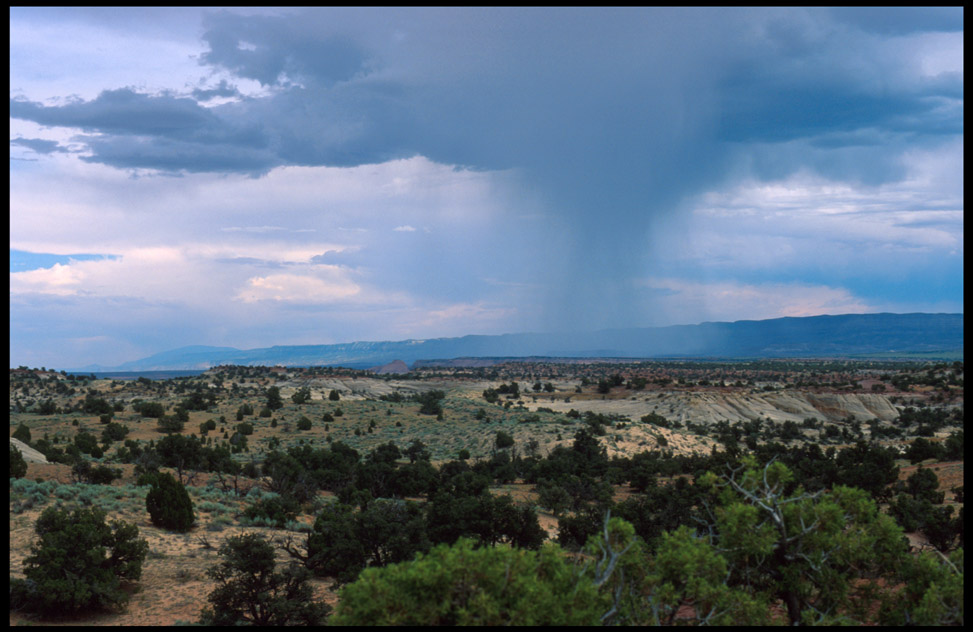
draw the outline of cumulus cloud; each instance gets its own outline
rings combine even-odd
[[[236,295],[236,299],[248,303],[264,300],[304,303],[330,303],[346,299],[359,293],[361,288],[349,279],[346,272],[335,266],[320,266],[316,266],[313,275],[285,274],[276,274],[248,279],[246,286]]]
[[[77,294],[86,275],[75,266],[56,263],[52,267],[21,272],[11,274],[10,290],[12,294],[21,294],[31,292],[59,295],[72,295]]]

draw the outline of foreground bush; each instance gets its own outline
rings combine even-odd
[[[153,524],[164,529],[179,531],[185,531],[191,528],[195,520],[192,501],[184,486],[168,473],[160,473],[155,475],[151,482],[151,488],[146,497],[146,506]]]
[[[939,554],[912,555],[902,529],[865,490],[841,485],[809,492],[799,485],[792,469],[774,459],[762,466],[752,454],[724,467],[721,474],[710,472],[697,476],[696,529],[684,524],[662,532],[647,546],[630,523],[618,518],[605,518],[602,529],[594,528],[579,562],[571,562],[559,547],[549,542],[538,552],[501,546],[476,548],[467,535],[452,546],[441,545],[411,561],[362,571],[358,580],[344,587],[332,623],[348,625],[541,625],[606,623],[627,625],[678,624],[758,625],[771,623],[808,624],[963,624],[963,549],[947,558]],[[918,494],[932,492],[932,480],[913,479],[911,489]]]
[[[462,538],[450,547],[444,544],[434,547],[427,555],[419,554],[414,561],[364,569],[356,581],[344,587],[335,614],[328,622],[333,625],[589,625],[599,624],[601,616],[610,606],[609,596],[599,593],[594,581],[579,575],[576,568],[557,545],[548,542],[538,552],[502,546],[474,548],[474,540]]]
[[[281,573],[275,570],[275,552],[273,546],[257,534],[249,534],[228,538],[218,551],[223,561],[206,573],[219,584],[207,598],[214,608],[203,612],[201,623],[208,625],[322,625],[331,608],[325,604],[312,602],[313,595],[311,587],[307,583],[311,572],[295,564],[289,564]]]
[[[894,577],[907,556],[908,546],[901,527],[889,516],[880,512],[874,500],[864,490],[836,485],[831,491],[808,493],[798,486],[791,494],[785,491],[794,479],[794,473],[781,462],[772,462],[761,468],[753,457],[743,457],[741,465],[720,477],[709,472],[700,479],[701,486],[712,495],[701,502],[709,515],[709,540],[727,561],[729,570],[725,583],[763,597],[770,597],[785,607],[790,624],[863,622],[867,617],[875,596],[887,582],[883,578]]]
[[[961,547],[947,557],[927,551],[907,559],[900,575],[903,586],[885,598],[879,621],[880,625],[908,625],[917,626],[964,625],[964,553]]]
[[[52,507],[44,511],[34,525],[40,540],[31,546],[31,555],[24,560],[23,566],[26,579],[13,579],[10,586],[11,608],[47,615],[74,614],[84,610],[117,608],[127,602],[128,596],[121,588],[121,580],[137,580],[141,577],[142,565],[147,554],[148,546],[135,525],[116,521],[106,525],[104,511],[96,508],[67,511]]]

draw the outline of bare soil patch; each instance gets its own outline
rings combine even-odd
[[[211,530],[214,515],[199,510],[199,502],[196,507],[197,525],[187,533],[169,532],[154,526],[144,508],[107,511],[106,521],[121,520],[138,525],[140,535],[149,544],[149,553],[144,563],[141,581],[129,584],[131,599],[123,611],[115,613],[93,613],[64,620],[35,618],[21,613],[10,611],[10,625],[93,626],[168,626],[180,621],[196,622],[208,604],[206,597],[217,585],[206,574],[207,570],[219,562],[218,549],[227,538],[250,532],[260,533],[268,538],[284,538],[290,535],[297,541],[302,540],[303,534],[282,529],[227,524]],[[44,509],[55,504],[52,498],[46,505],[16,514],[10,513],[10,576],[23,577],[22,564],[36,538],[34,524]],[[62,464],[28,464],[27,478],[70,483],[70,467]],[[311,582],[316,598],[332,605],[337,602],[337,593],[331,590],[332,579],[314,577]],[[284,551],[278,549],[278,565],[291,561]],[[241,510],[248,502],[240,499],[238,504]],[[114,483],[116,487],[123,485],[125,480]],[[134,466],[120,466],[130,471]],[[133,472],[126,472],[129,479]]]

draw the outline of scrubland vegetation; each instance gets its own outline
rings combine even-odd
[[[11,621],[229,625],[388,624],[963,624],[963,362],[765,361],[745,362],[507,363],[484,368],[431,367],[394,377],[333,368],[219,367],[192,378],[113,380],[23,368],[10,374],[10,435],[44,455],[49,464],[28,463],[11,447]],[[832,407],[798,421],[786,410],[762,418],[674,415],[679,400],[771,397],[791,393],[811,394]],[[851,415],[834,395],[854,395],[880,412],[870,418]],[[194,592],[185,604],[169,602],[183,585]]]

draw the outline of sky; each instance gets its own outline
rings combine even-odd
[[[10,366],[65,368],[115,365],[186,345],[259,347],[527,332],[560,332],[848,313],[963,312],[963,8],[229,8],[32,8],[10,9]]]

